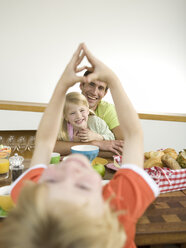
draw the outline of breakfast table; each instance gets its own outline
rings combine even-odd
[[[136,245],[140,247],[144,246],[153,247],[163,247],[164,244],[179,244],[179,247],[186,248],[186,190],[177,191],[166,193],[161,193],[157,198],[148,208],[143,215],[139,220],[136,227],[136,234],[135,241]],[[109,180],[114,176],[115,171],[106,167],[105,175],[102,180]],[[10,184],[11,181],[10,176],[4,183],[0,182],[0,186],[6,185]],[[29,167],[30,159],[25,159],[24,164],[26,170]],[[3,226],[3,219],[0,219],[0,228],[4,227]],[[109,163],[113,162],[113,158],[107,159]]]

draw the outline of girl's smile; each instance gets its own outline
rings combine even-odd
[[[87,128],[87,123],[88,119],[89,111],[88,107],[84,105],[78,105],[71,103],[69,103],[68,108],[65,119],[76,129]]]

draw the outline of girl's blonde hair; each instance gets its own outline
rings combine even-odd
[[[77,105],[81,105],[85,106],[89,108],[89,105],[87,100],[85,96],[78,92],[71,92],[67,94],[65,98],[65,102],[63,112],[63,117],[61,123],[60,130],[58,134],[58,140],[68,141],[70,140],[68,135],[67,128],[67,119],[66,121],[68,109],[70,103]]]
[[[48,248],[111,248],[119,248],[123,247],[126,240],[125,232],[118,220],[118,214],[112,211],[108,202],[105,203],[104,209],[104,213],[102,216],[94,217],[89,215],[86,211],[86,205],[83,207],[79,207],[75,206],[71,203],[53,201],[53,203],[49,203],[47,200],[47,194],[48,190],[46,184],[37,184],[29,182],[23,189],[20,195],[17,206],[12,210],[0,229],[0,247],[7,248],[39,248],[43,247]]]

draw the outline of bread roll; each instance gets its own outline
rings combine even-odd
[[[147,159],[144,163],[144,168],[150,168],[155,166],[159,167],[163,167],[163,165],[161,161],[161,157],[152,158],[154,157]]]
[[[162,163],[164,164],[169,168],[174,170],[178,169],[182,169],[181,168],[179,164],[174,158],[167,154],[166,154],[162,156],[161,159]]]
[[[178,155],[176,151],[174,151],[176,150],[172,148],[168,148],[163,151],[163,152],[168,155],[169,155],[176,160]]]
[[[145,152],[144,155],[146,159],[152,158],[156,158],[160,157],[160,159],[162,155],[163,156],[164,155],[164,151],[152,151],[148,152]]]

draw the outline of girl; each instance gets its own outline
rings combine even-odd
[[[105,121],[95,115],[93,111],[89,110],[88,102],[85,96],[77,92],[71,92],[66,95],[66,98],[63,112],[63,116],[62,120],[61,129],[58,136],[58,140],[70,141],[81,142],[88,142],[94,140],[115,140],[113,133],[109,129]]]

